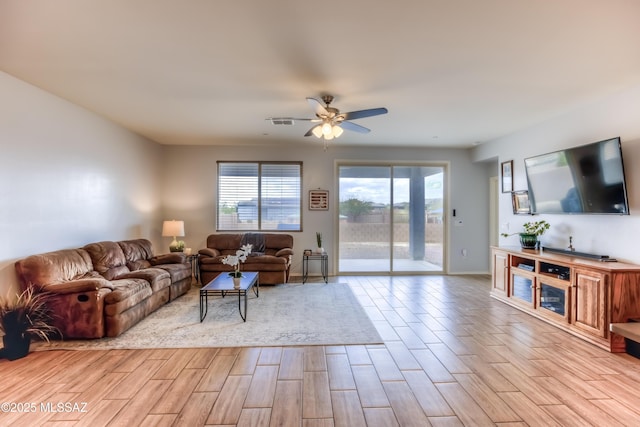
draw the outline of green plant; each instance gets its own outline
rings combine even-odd
[[[322,240],[323,242],[322,233],[320,232],[316,232],[317,247],[320,248],[322,248]]]
[[[184,241],[182,240],[178,240],[176,244],[171,246],[170,247],[170,252],[182,252],[184,249],[186,245]]]
[[[546,232],[550,228],[550,224],[544,220],[534,221],[527,222],[523,224],[523,231],[515,233],[507,234],[509,233],[501,233],[502,237],[506,237],[517,234],[526,234],[531,235],[540,236]]]
[[[48,341],[50,336],[61,333],[52,323],[53,319],[53,315],[47,303],[51,295],[45,292],[36,292],[33,287],[29,286],[14,299],[0,299],[0,329],[8,339],[15,339],[38,338]]]

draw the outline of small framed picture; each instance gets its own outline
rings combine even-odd
[[[310,249],[305,249],[303,252],[304,257],[305,256],[309,256],[312,255],[312,250]]]
[[[309,210],[329,210],[329,190],[323,190],[317,189],[319,190],[313,190],[309,191]]]
[[[508,193],[513,191],[513,161],[506,161],[501,163],[502,188],[502,193]]]
[[[530,208],[530,204],[527,189],[522,191],[516,191],[512,192],[512,196],[513,212],[514,214],[518,214],[529,215],[531,212]]]

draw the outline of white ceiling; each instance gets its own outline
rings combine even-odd
[[[305,98],[329,93],[336,96],[333,105],[343,112],[385,106],[389,114],[355,121],[373,130],[366,136],[346,131],[335,143],[347,145],[442,146],[468,147],[521,129],[640,83],[640,0],[427,0],[374,2],[370,0],[56,0],[0,0],[0,70],[95,112],[162,144],[319,143],[314,137],[302,137],[311,125],[301,121],[290,127],[271,125],[267,117],[313,117]]]

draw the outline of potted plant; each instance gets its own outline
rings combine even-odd
[[[31,340],[37,338],[49,341],[50,335],[59,334],[59,330],[52,324],[53,315],[48,305],[49,294],[45,292],[36,292],[32,287],[28,287],[14,299],[0,299],[0,329],[4,334],[3,338],[4,348],[2,352],[2,357],[13,360],[26,356],[29,352]]]
[[[535,249],[538,245],[538,241],[539,237],[543,234],[550,228],[550,224],[544,220],[534,221],[527,222],[523,224],[523,231],[521,232],[509,234],[505,233],[500,234],[504,237],[507,237],[515,234],[519,234],[520,238],[521,247],[524,249]]]
[[[182,240],[178,240],[175,245],[171,245],[169,249],[170,249],[170,252],[183,252],[185,247],[185,242]]]
[[[224,264],[232,266],[235,270],[229,274],[229,276],[233,278],[234,287],[239,288],[242,276],[242,272],[240,270],[240,264],[245,261],[248,256],[252,251],[252,247],[252,244],[243,245],[240,249],[236,251],[236,255],[227,255],[220,261]]]
[[[316,232],[317,248],[317,253],[321,254],[324,253],[324,249],[322,245],[323,240],[322,233],[320,232]]]

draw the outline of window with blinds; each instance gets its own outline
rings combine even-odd
[[[301,223],[302,201],[301,194],[302,162],[218,162],[217,231],[229,231],[238,230],[261,231],[288,230],[301,231]]]

